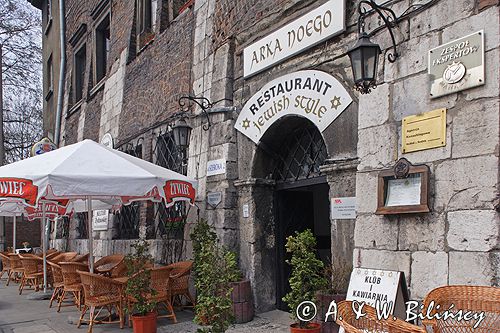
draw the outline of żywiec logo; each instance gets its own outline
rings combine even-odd
[[[29,205],[35,205],[38,193],[38,187],[34,185],[31,180],[24,179],[20,178],[0,178],[0,197],[15,198],[24,199]]]
[[[475,321],[473,328],[476,329],[482,323],[486,316],[485,312],[475,312],[467,310],[460,310],[452,311],[455,307],[453,303],[446,309],[441,309],[441,306],[432,300],[424,313],[421,312],[425,306],[416,301],[410,301],[406,303],[406,316],[405,321],[412,321],[416,319],[425,320],[449,320],[451,319],[459,322],[464,321],[464,322]],[[296,317],[300,320],[306,322],[312,321],[316,317],[317,311],[315,303],[310,301],[304,301],[296,307]],[[393,302],[384,302],[376,301],[375,304],[376,315],[378,320],[387,320],[391,317],[396,321],[396,317],[392,316],[393,310]],[[365,302],[352,301],[352,309],[356,320],[366,316],[364,308]],[[338,316],[338,308],[336,302],[332,301],[329,305],[327,313],[325,315],[325,323],[330,319],[337,320],[337,316],[342,321],[342,317]]]
[[[193,187],[191,183],[184,181],[178,181],[167,181],[164,187],[165,194],[167,203],[172,203],[175,198],[189,198],[191,203],[194,203],[195,197],[195,192]]]

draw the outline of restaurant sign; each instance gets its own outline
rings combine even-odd
[[[325,72],[313,70],[305,70],[287,74],[268,83],[249,99],[240,113],[236,123],[235,128],[257,144],[264,134],[271,126],[275,122],[284,116],[294,115],[306,118],[312,122],[322,132],[353,102],[347,91],[338,80]]]
[[[93,213],[93,217],[92,221],[93,225],[93,230],[97,231],[102,230],[108,230],[109,212],[108,210],[94,210]]]
[[[479,86],[484,84],[484,31],[482,30],[477,32],[450,42],[429,50],[428,65],[428,71],[431,81],[431,98],[434,98],[474,87]]]
[[[250,45],[244,49],[244,77],[246,78],[274,65],[282,61],[338,34],[345,30],[345,0],[330,0],[321,6],[286,25],[278,30]]]

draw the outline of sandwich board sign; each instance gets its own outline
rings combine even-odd
[[[406,318],[406,304],[409,300],[408,291],[404,272],[383,270],[367,268],[354,268],[350,280],[346,300],[352,301],[363,302],[373,307],[378,307],[381,312],[385,306],[389,310],[390,314],[403,320]]]

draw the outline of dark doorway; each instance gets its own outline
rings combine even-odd
[[[295,182],[291,185],[282,184],[275,193],[276,235],[276,240],[277,262],[276,268],[277,284],[276,288],[277,304],[277,309],[288,311],[289,309],[282,299],[290,290],[290,286],[288,282],[291,272],[290,267],[285,261],[291,257],[285,251],[286,237],[294,235],[296,231],[303,231],[307,229],[311,229],[317,240],[317,249],[319,257],[326,262],[330,255],[331,246],[330,231],[329,206],[329,185],[323,182],[324,180],[323,176],[318,178]]]

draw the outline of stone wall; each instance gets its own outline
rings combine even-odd
[[[498,59],[499,45],[499,8],[494,6],[485,8],[484,2],[460,1],[441,1],[430,9],[434,15],[422,13],[401,24],[408,25],[398,42],[399,59],[393,65],[386,60],[378,79],[384,81],[370,95],[359,95],[358,144],[358,156],[360,163],[356,179],[356,192],[359,204],[355,232],[354,265],[359,266],[405,271],[412,298],[421,299],[434,287],[450,284],[499,285],[500,245],[499,239],[500,219],[494,205],[498,197],[499,79]],[[441,44],[485,28],[485,58],[486,82],[483,86],[433,99],[429,95],[427,71],[427,51]],[[392,166],[401,156],[416,164],[424,163],[430,167],[431,175],[430,203],[431,213],[414,215],[374,216],[377,203],[376,193],[378,171]],[[404,117],[438,108],[447,108],[447,143],[445,147],[404,154],[401,150],[401,121]],[[375,40],[381,40],[385,37],[380,32]]]

